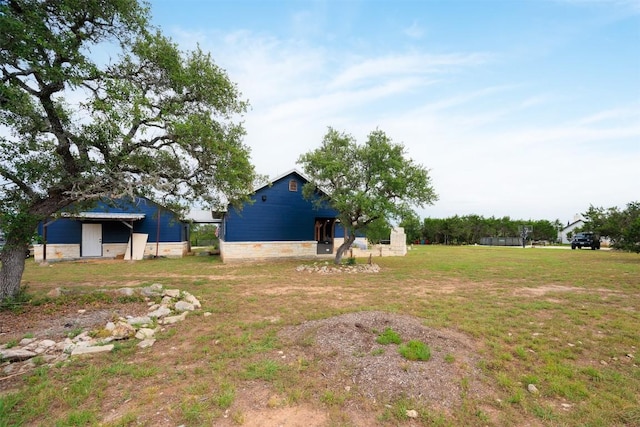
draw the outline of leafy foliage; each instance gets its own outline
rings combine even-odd
[[[236,121],[246,110],[247,104],[223,70],[215,64],[210,56],[199,49],[189,52],[180,52],[175,44],[149,25],[149,10],[134,0],[101,1],[97,0],[0,0],[0,120],[5,130],[0,137],[0,222],[8,240],[2,254],[3,271],[0,275],[0,298],[15,293],[24,266],[15,257],[27,247],[38,222],[69,204],[126,196],[142,195],[176,208],[189,202],[218,205],[227,201],[246,200],[256,175],[249,161],[248,149],[242,142],[244,128]]]
[[[424,218],[419,237],[432,243],[451,244],[479,244],[482,237],[520,237],[520,227],[527,226],[533,231],[527,237],[532,240],[544,240],[553,241],[557,240],[558,225],[547,220],[515,220],[508,217],[499,218],[493,217],[486,218],[478,215],[456,216],[441,219],[433,218]]]
[[[612,247],[633,252],[640,253],[640,202],[629,202],[624,210],[614,207],[606,209],[599,207],[590,206],[589,210],[584,215],[586,219],[586,224],[583,228],[597,233],[601,236],[611,238]]]
[[[314,194],[320,196],[313,202],[319,205],[327,203],[338,212],[340,221],[348,233],[347,240],[337,249],[335,262],[339,264],[343,254],[355,240],[357,232],[366,234],[370,227],[378,221],[389,223],[392,219],[398,219],[412,211],[412,206],[422,206],[433,203],[437,197],[431,185],[428,170],[405,156],[405,148],[400,144],[396,144],[381,130],[372,131],[363,145],[359,145],[352,136],[329,128],[320,147],[301,156],[298,161],[310,178],[310,182],[302,189],[306,197],[311,199]]]

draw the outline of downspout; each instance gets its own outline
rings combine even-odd
[[[160,226],[160,218],[161,210],[159,205],[158,204],[157,220],[157,224],[156,243],[156,251],[155,258],[158,258],[159,254],[159,246]]]
[[[46,223],[47,218],[46,217],[43,223],[43,262],[45,262],[46,264],[47,258],[47,221]]]
[[[134,261],[133,250],[133,220],[131,220],[130,231],[130,260]]]

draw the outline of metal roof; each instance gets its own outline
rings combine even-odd
[[[91,220],[114,221],[134,221],[144,219],[146,215],[143,213],[123,213],[101,212],[79,212],[77,213],[63,213],[62,216],[64,217],[83,220]]]

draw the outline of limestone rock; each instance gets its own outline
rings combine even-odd
[[[152,347],[156,340],[152,338],[148,338],[141,341],[137,346],[142,349],[145,348]]]
[[[195,309],[194,305],[188,302],[184,301],[178,301],[175,305],[174,307],[176,311],[180,312],[189,311],[194,311]]]
[[[136,332],[135,328],[129,324],[124,322],[119,322],[111,332],[112,337],[117,340],[126,339],[134,336]]]
[[[162,294],[163,286],[160,284],[153,284],[147,287],[141,288],[141,291],[142,295],[147,296],[157,296]]]
[[[168,307],[164,306],[161,306],[155,310],[148,313],[148,316],[152,318],[160,318],[166,316],[171,313],[171,311]]]
[[[173,324],[178,322],[183,321],[188,313],[188,311],[186,311],[182,313],[182,314],[174,316],[168,316],[161,320],[161,323],[166,325],[167,324]]]
[[[154,329],[146,328],[142,328],[137,331],[137,332],[135,336],[137,339],[144,340],[150,338],[151,338],[155,335],[155,331]]]
[[[13,362],[18,361],[24,361],[36,356],[37,354],[34,352],[20,348],[11,348],[9,349],[4,349],[0,351],[0,360]]]
[[[184,295],[183,300],[187,302],[192,304],[197,309],[201,308],[201,304],[199,300],[194,296],[188,292],[184,292]]]
[[[121,288],[116,291],[123,295],[128,296],[133,296],[135,292],[134,289],[130,288]]]
[[[23,338],[19,343],[19,345],[23,347],[28,345],[36,341],[34,338]]]
[[[537,394],[540,392],[534,384],[528,384],[527,389],[531,394]]]
[[[180,292],[182,292],[178,289],[168,289],[164,291],[163,295],[166,296],[173,298],[177,298],[180,296]]]
[[[151,324],[152,322],[151,318],[148,316],[141,316],[137,317],[134,317],[127,320],[127,323],[131,325],[142,325]]]
[[[113,350],[114,346],[113,344],[108,344],[110,345],[99,346],[77,347],[72,350],[71,355],[73,356],[77,355],[90,354],[105,352],[109,352]]]

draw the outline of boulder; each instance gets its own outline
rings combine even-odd
[[[37,353],[27,350],[20,348],[12,348],[0,350],[0,360],[14,362],[27,360],[37,355]]]
[[[177,301],[174,307],[176,311],[181,312],[190,311],[194,311],[195,309],[194,305],[188,302],[184,301]]]

